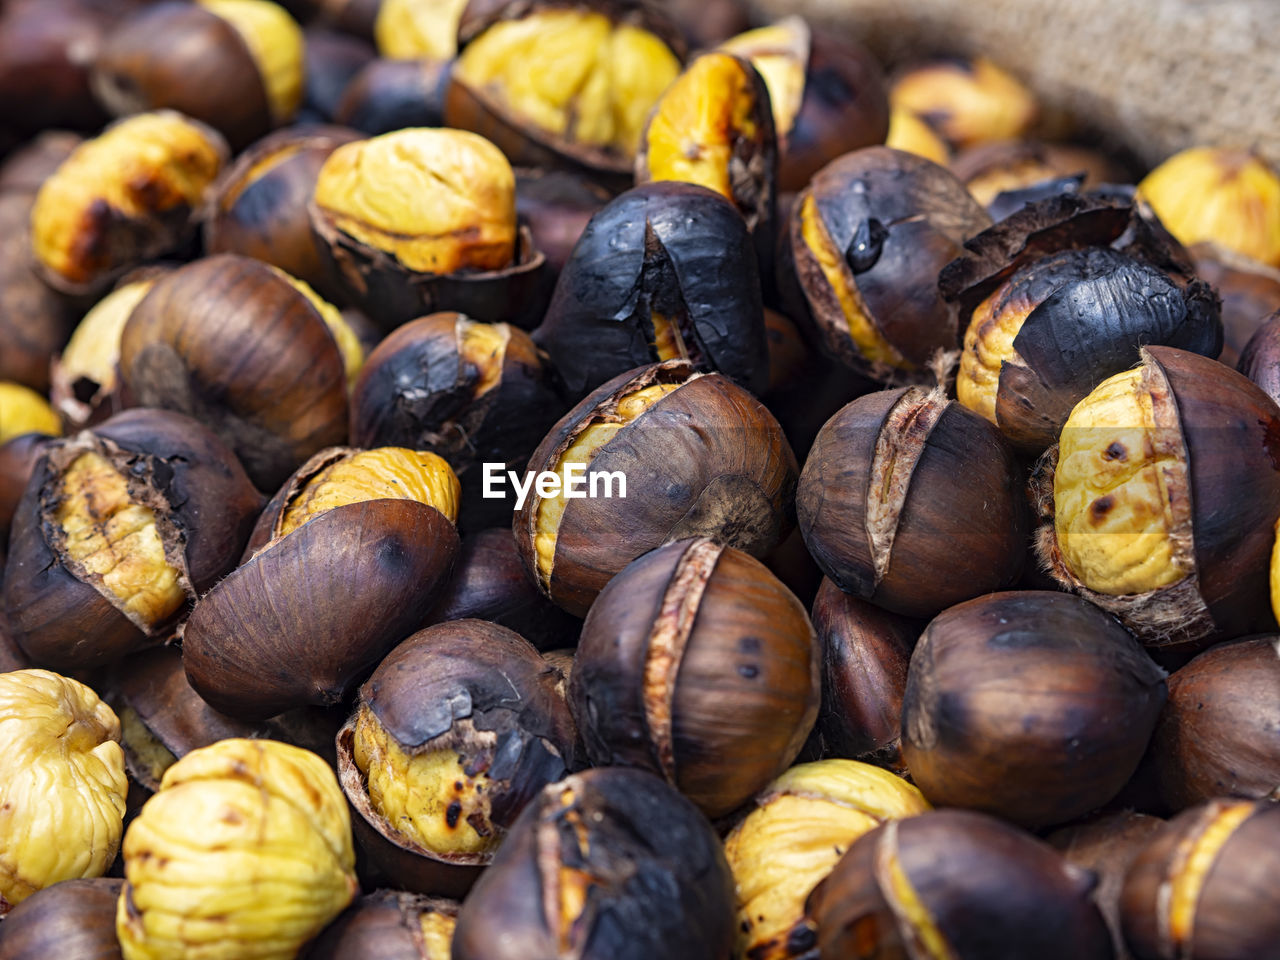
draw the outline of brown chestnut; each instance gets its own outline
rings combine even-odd
[[[585,620],[570,685],[570,701],[589,755],[595,764],[637,766],[663,776],[713,818],[733,811],[791,764],[798,754],[817,716],[820,694],[820,649],[802,604],[762,564],[745,554],[703,538],[673,542],[632,562],[601,591]]]
[[[166,638],[193,601],[235,565],[263,502],[230,450],[210,430],[184,416],[152,409],[126,410],[90,431],[45,444],[14,518],[4,584],[4,606],[14,638],[34,662],[61,670],[98,666]]]
[[[1280,308],[1267,316],[1248,341],[1241,354],[1237,369],[1257,385],[1274,401],[1280,404]]]
[[[0,191],[29,194],[34,197],[43,183],[84,140],[79,134],[58,130],[46,130],[9,154],[0,165]]]
[[[527,807],[460,910],[452,947],[452,960],[527,960],[531,957],[572,956],[581,960],[729,960],[734,939],[733,880],[720,843],[709,823],[690,802],[654,775],[634,769],[592,769],[546,787]]]
[[[819,953],[823,960],[860,960],[872,958],[945,957],[955,960],[1084,960],[1111,960],[1113,952],[1106,924],[1090,896],[1095,875],[1069,864],[1043,842],[997,819],[970,811],[944,810],[892,821],[858,838],[809,900],[808,912],[817,924]]]
[[[122,334],[119,366],[122,383],[139,404],[178,410],[207,423],[234,449],[259,489],[272,491],[305,460],[323,448],[345,441],[347,434],[347,390],[363,359],[361,348],[337,310],[288,275],[264,263],[244,257],[222,254],[197,260],[159,279],[131,314]]]
[[[399,886],[418,892],[462,896],[487,864],[521,810],[546,785],[561,779],[573,767],[576,736],[573,720],[560,688],[561,677],[526,640],[508,629],[480,620],[461,620],[421,630],[391,651],[361,688],[358,709],[338,735],[339,774],[345,792],[356,813],[355,833],[368,858]]]
[[[11,523],[44,445],[48,438],[44,433],[27,432],[0,444],[0,549],[7,544]]]
[[[115,917],[117,904],[124,880],[111,878],[62,881],[33,894],[8,913],[0,927],[0,957],[13,960],[123,960],[115,930]]]
[[[397,891],[378,890],[359,899],[321,934],[304,953],[305,960],[449,960],[451,943],[459,905],[452,901]]]
[[[1113,619],[1080,598],[1044,590],[993,594],[946,610],[927,626],[912,655],[902,706],[902,757],[914,781],[933,804],[982,810],[1030,828],[1064,823],[1096,809],[1116,795],[1137,770],[1166,697],[1165,674],[1135,640]]]
[[[530,227],[536,247],[545,255],[549,268],[558,275],[564,268],[590,219],[612,199],[612,195],[586,176],[566,171],[516,170],[516,199],[518,216]]]
[[[374,26],[383,0],[284,0],[283,4],[297,19],[336,30],[372,42],[374,34]]]
[[[1280,871],[1280,804],[1237,800],[1214,800],[1176,816],[1139,855],[1125,877],[1120,907],[1124,936],[1136,960],[1261,960],[1275,957],[1280,940],[1280,886],[1273,881]]]
[[[1219,359],[1228,366],[1236,366],[1247,343],[1264,321],[1280,308],[1280,270],[1269,268],[1206,242],[1190,247],[1198,276],[1214,288],[1222,300],[1221,313],[1224,331],[1224,347]]]
[[[531,474],[555,473],[562,482],[535,487],[526,475],[526,495],[514,520],[515,539],[527,568],[541,590],[569,613],[583,616],[603,586],[631,560],[667,542],[688,537],[707,536],[756,556],[766,556],[788,533],[797,471],[795,460],[778,423],[755,398],[720,374],[696,374],[687,362],[676,360],[640,368],[612,379],[583,400],[554,426],[528,461]]]
[[[999,218],[992,207],[1002,193],[1021,190],[1052,180],[1081,175],[1080,189],[1090,190],[1104,184],[1125,182],[1125,175],[1110,158],[1095,150],[1070,144],[1014,139],[983,142],[963,151],[951,159],[948,167],[966,186],[977,201]]]
[[[1162,801],[1174,812],[1216,797],[1280,800],[1280,643],[1274,635],[1215,645],[1173,673],[1168,680],[1169,696],[1153,738],[1147,762],[1152,765]]]
[[[266,507],[249,542],[244,563],[199,599],[183,631],[183,661],[191,684],[215,709],[238,718],[261,719],[304,705],[332,706],[340,703],[378,660],[420,623],[448,579],[457,552],[456,516],[459,484],[445,461],[429,452],[385,447],[367,451],[335,448],[319,453],[298,470]]]
[[[750,25],[750,11],[744,0],[665,0],[662,6],[680,30],[690,50],[701,50],[710,48],[747,29]]]
[[[901,615],[928,618],[954,603],[1015,584],[1026,558],[1030,521],[1022,491],[1022,472],[997,429],[938,390],[913,387],[867,394],[844,407],[820,431],[807,458],[797,492],[798,526],[816,562],[839,588]]]
[[[304,30],[305,54],[305,87],[303,103],[297,118],[298,122],[335,123],[338,106],[349,84],[362,69],[378,57],[372,45],[359,37],[323,26],[309,25]]]
[[[352,78],[335,107],[334,120],[371,136],[383,134],[406,128],[443,126],[444,95],[449,81],[449,62],[440,60],[403,60],[373,59]]]

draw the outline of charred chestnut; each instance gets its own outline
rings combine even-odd
[[[810,898],[808,912],[817,924],[819,953],[823,960],[851,960],[874,957],[944,956],[962,960],[1021,960],[1033,956],[1047,960],[1112,959],[1112,948],[1106,925],[1090,896],[1095,880],[1093,874],[1068,864],[1044,843],[999,820],[973,812],[948,810],[892,821],[858,838]]]
[[[92,69],[92,87],[100,102],[115,116],[163,108],[177,110],[220,131],[236,150],[291,120],[302,100],[304,77],[304,39],[301,29],[283,8],[266,0],[202,0],[195,4],[169,1],[148,5],[118,24],[106,37]]]
[[[649,184],[627,191],[591,218],[562,271],[544,321],[534,338],[548,353],[573,396],[579,397],[615,376],[642,364],[677,359],[687,359],[697,370],[721,372],[755,393],[767,386],[768,356],[756,255],[744,220],[729,202],[708,189],[692,184],[666,182]]]
[[[1126,941],[1137,960],[1225,960],[1271,957],[1280,941],[1280,888],[1269,880],[1280,868],[1280,805],[1266,802],[1215,800],[1180,814],[1142,851],[1127,874],[1121,897],[1121,917]]]
[[[449,78],[449,65],[447,61],[427,59],[417,60],[394,60],[378,59],[370,62],[353,77],[335,108],[334,119],[338,122],[372,136],[407,128],[443,126],[444,97]]]
[[[670,361],[626,373],[601,386],[561,419],[530,457],[529,471],[557,473],[562,483],[530,489],[513,523],[517,545],[530,575],[545,594],[570,613],[583,616],[603,586],[631,560],[669,541],[703,535],[758,556],[767,555],[788,532],[797,471],[795,460],[776,420],[751,395],[719,374],[697,375],[684,361]],[[595,497],[565,496],[572,483],[597,489]]]
[[[1115,620],[1081,599],[1054,592],[1023,591],[990,595],[947,610],[928,625],[913,652],[902,707],[902,756],[913,779],[932,803],[986,811],[1030,828],[1059,824],[1092,811],[1116,795],[1136,771],[1166,698],[1165,673]]]
[[[990,218],[949,171],[918,156],[881,146],[853,152],[824,167],[797,199],[790,217],[790,247],[803,299],[819,329],[824,346],[836,359],[883,382],[926,380],[926,366],[937,351],[953,349],[958,339],[957,312],[937,291],[937,273],[960,253],[965,241],[990,225]]]
[[[652,774],[627,769],[595,769],[547,786],[527,807],[460,910],[453,942],[453,960],[518,960],[567,952],[583,960],[728,960],[733,944],[733,881],[719,841],[708,822],[691,803]]]
[[[1268,560],[1272,547],[1272,526],[1280,509],[1280,409],[1249,379],[1206,357],[1166,347],[1143,348],[1140,366],[1105,381],[1074,408],[1057,445],[1046,454],[1037,484],[1042,519],[1037,552],[1058,581],[1119,618],[1147,645],[1192,648],[1217,640],[1277,628],[1268,603]]]
[[[322,164],[335,148],[358,138],[356,133],[335,127],[305,126],[278,131],[245,150],[212,187],[202,212],[204,249],[207,254],[233,253],[261,260],[316,288],[331,294],[330,279],[305,209],[312,194]]]
[[[521,473],[534,447],[563,411],[550,364],[524,331],[506,324],[477,323],[458,313],[439,313],[411,322],[393,332],[372,352],[351,394],[350,442],[358,447],[401,446],[433,451],[447,460],[462,484],[461,524],[472,530],[509,520],[513,504],[507,500],[483,496],[485,464],[503,464],[502,476],[509,470]]]
[[[516,197],[518,216],[530,226],[535,245],[545,256],[549,267],[558,275],[566,265],[574,248],[592,217],[612,199],[612,195],[584,175],[563,171],[518,170],[516,174]]]
[[[595,764],[637,766],[663,776],[711,817],[725,816],[766,785],[796,758],[815,721],[820,697],[819,652],[811,624],[800,602],[763,565],[744,553],[701,538],[674,542],[634,561],[604,588],[586,617],[570,685],[570,701],[589,755]]]
[[[888,96],[894,107],[908,109],[926,121],[957,149],[992,141],[1010,140],[1024,136],[1038,118],[1039,106],[1033,94],[1011,75],[986,57],[972,59],[952,58],[921,64],[905,71],[894,80]]]
[[[926,618],[959,601],[1013,585],[1025,561],[1030,522],[1022,491],[1022,474],[1009,448],[995,428],[939,391],[911,387],[868,394],[843,407],[820,431],[806,461],[797,492],[797,524],[814,559],[839,588],[901,615]]]
[[[233,566],[249,535],[262,501],[233,455],[212,432],[186,417],[158,410],[140,409],[123,412],[90,431],[45,444],[14,518],[4,584],[5,609],[14,638],[34,662],[62,668],[95,667],[163,639],[199,593],[208,589]]]
[[[343,442],[347,435],[347,389],[363,362],[362,348],[338,311],[303,284],[271,266],[249,258],[223,254],[195,261],[159,279],[133,310],[121,337],[119,369],[124,386],[139,404],[178,410],[209,424],[234,449],[259,489],[274,491],[292,470],[324,447]]]
[[[121,879],[101,878],[88,880],[69,880],[44,889],[30,897],[8,914],[0,928],[0,955],[9,960],[46,960],[55,956],[61,960],[123,960],[114,926],[116,905],[123,883]]]
[[[318,937],[305,953],[306,960],[450,960],[450,946],[459,907],[456,902],[396,891],[380,890],[359,899]]]

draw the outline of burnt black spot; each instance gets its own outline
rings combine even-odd
[[[462,808],[461,803],[455,800],[448,807],[446,813],[446,820],[447,824],[450,829],[455,829],[461,816]]]
[[[454,781],[454,787],[455,791],[461,792],[463,789],[463,783],[460,781]]]
[[[1105,495],[1094,500],[1090,506],[1090,515],[1093,522],[1098,522],[1105,518],[1115,505],[1114,497],[1110,495]]]
[[[788,955],[796,955],[811,949],[817,945],[816,930],[806,924],[797,927],[790,931],[786,941]]]
[[[1118,460],[1122,462],[1127,461],[1128,451],[1124,444],[1117,441],[1110,444],[1103,452],[1103,459],[1109,461],[1114,461]]]
[[[746,679],[755,679],[759,674],[759,668],[752,664],[740,664],[737,668],[739,674]]]
[[[739,649],[745,653],[755,653],[760,651],[763,645],[760,638],[753,636],[745,636],[740,638],[739,643]]]
[[[378,567],[389,573],[398,573],[406,569],[409,563],[409,554],[404,545],[398,538],[391,537],[384,540],[378,545],[376,555]]]

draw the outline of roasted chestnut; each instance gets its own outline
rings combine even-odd
[[[847,38],[823,33],[814,34],[802,18],[793,16],[729,39],[720,49],[749,59],[764,78],[768,88],[779,146],[778,190],[801,191],[822,167],[847,152],[884,143],[890,124],[889,101],[880,67],[870,53]]]
[[[24,433],[0,444],[0,561],[8,544],[10,525],[47,437],[44,433]],[[0,581],[4,575],[0,570]]]
[[[1246,344],[1239,361],[1238,370],[1255,383],[1274,401],[1280,404],[1280,308],[1264,320]]]
[[[1255,152],[1227,147],[1194,147],[1172,156],[1149,173],[1138,185],[1138,196],[1149,204],[1174,237],[1186,245],[1208,241],[1268,266],[1280,267],[1280,177]]]
[[[459,130],[412,128],[345,145],[330,154],[321,169],[308,213],[333,271],[351,299],[387,331],[415,317],[440,310],[459,310],[486,322],[506,321],[529,327],[542,315],[544,258],[532,246],[531,235],[517,224],[514,174],[502,153],[484,138]]]
[[[569,698],[589,756],[596,765],[637,766],[661,775],[713,818],[731,812],[777,776],[796,758],[815,721],[820,697],[819,648],[804,607],[762,564],[741,552],[701,538],[670,543],[632,562],[603,589],[588,613],[577,650]]]
[[[994,427],[938,390],[912,387],[867,394],[844,407],[820,431],[806,461],[797,490],[797,520],[805,542],[818,565],[839,588],[899,614],[927,619],[954,603],[1015,584],[1025,561],[1031,522],[1022,493],[1022,475],[1010,449]]]
[[[889,127],[884,145],[894,149],[916,154],[940,165],[947,166],[951,159],[951,152],[948,146],[927,123],[911,111],[901,107],[891,109]]]
[[[1082,177],[1079,189],[1090,190],[1105,184],[1125,182],[1125,174],[1109,158],[1094,150],[1070,144],[1014,139],[984,142],[965,150],[950,161],[950,169],[966,186],[975,199],[991,212],[999,194],[1024,189],[1048,181],[1078,175]]]
[[[767,787],[754,800],[755,808],[725,839],[725,853],[735,878],[739,931],[734,956],[743,960],[786,960],[798,957],[815,957],[816,931],[805,915],[805,901],[816,885],[825,878],[854,840],[888,820],[918,815],[931,809],[915,787],[888,772],[852,760],[834,759],[794,766]]]
[[[666,0],[661,6],[676,24],[691,50],[707,49],[747,29],[750,25],[750,11],[744,0]]]
[[[322,26],[308,26],[304,31],[305,59],[305,85],[303,103],[297,116],[297,122],[311,122],[328,123],[336,120],[338,106],[348,86],[362,69],[378,57],[372,45],[359,37]]]
[[[641,771],[614,768],[589,770],[548,786],[529,804],[460,910],[452,947],[452,960],[512,960],[567,955],[586,960],[729,960],[733,942],[733,880],[718,838],[698,810],[659,778]]]
[[[45,444],[14,518],[4,584],[5,609],[13,636],[34,662],[60,669],[98,666],[164,639],[198,594],[209,588],[233,566],[245,544],[263,502],[230,450],[209,430],[189,418],[160,410],[140,409],[122,412],[91,431]]]
[[[958,339],[957,309],[945,302],[937,288],[937,272],[962,251],[963,242],[990,225],[990,218],[949,171],[921,157],[884,147],[872,147],[848,154],[824,167],[798,197],[790,216],[790,247],[804,302],[818,327],[824,348],[845,364],[885,382],[927,380],[926,366],[938,350],[953,350]]]
[[[335,127],[297,126],[271,134],[242,153],[211,188],[202,212],[204,249],[207,254],[230,253],[251,257],[275,266],[332,298],[338,292],[331,281],[305,208],[312,194],[322,165],[334,148],[359,138],[354,132]]]
[[[347,435],[347,391],[364,361],[359,343],[339,312],[305,285],[265,263],[244,257],[223,254],[198,260],[159,279],[132,312],[122,334],[119,367],[122,384],[139,404],[177,410],[207,423],[234,449],[259,489],[274,491],[292,470],[322,448],[343,442]]]
[[[1031,828],[1060,824],[1094,810],[1116,795],[1136,771],[1166,698],[1165,673],[1115,620],[1080,598],[1048,591],[1023,591],[990,595],[949,609],[929,623],[913,652],[902,707],[902,757],[914,781],[933,804],[982,810]]]
[[[586,176],[565,171],[517,170],[516,175],[516,199],[518,215],[530,227],[535,245],[545,256],[549,267],[558,275],[566,265],[575,246],[591,218],[612,199],[612,195]]]
[[[619,180],[631,175],[641,132],[651,108],[680,71],[684,42],[657,6],[592,0],[568,6],[555,3],[502,0],[467,5],[460,26],[460,48],[446,97],[445,116],[447,126],[474,131],[492,140],[519,166],[578,169]],[[528,82],[534,76],[542,78],[538,85]]]
[[[88,880],[68,880],[37,892],[8,914],[0,926],[0,955],[9,960],[48,960],[55,957],[59,960],[123,960],[114,928],[116,904],[123,883],[122,879],[100,878]]]
[[[144,6],[108,33],[94,62],[91,79],[95,96],[115,116],[163,108],[175,110],[218,129],[237,151],[276,127],[289,123],[302,100],[304,81],[304,39],[301,29],[283,8],[266,0],[201,0],[197,4],[169,0]]]
[[[561,677],[527,641],[508,629],[481,620],[460,620],[419,631],[392,651],[361,688],[358,709],[338,735],[339,772],[344,791],[356,812],[356,836],[372,863],[399,886],[418,892],[462,896],[487,864],[521,810],[545,785],[560,780],[575,764],[576,730],[560,686]]]
[[[27,657],[9,636],[4,618],[0,615],[0,674],[31,668],[32,665]],[[0,557],[4,556],[4,551],[0,549]]]
[[[1224,348],[1218,359],[1229,366],[1236,366],[1248,341],[1270,315],[1280,309],[1280,270],[1271,269],[1210,244],[1197,244],[1188,251],[1193,256],[1197,275],[1212,286],[1221,299],[1221,315],[1224,331]]]
[[[1162,801],[1174,812],[1216,797],[1240,797],[1248,799],[1280,799],[1280,668],[1280,643],[1274,635],[1216,645],[1173,673],[1168,680],[1169,697],[1152,740],[1147,762],[1152,766]]]
[[[1043,520],[1038,539],[1038,554],[1060,583],[1118,617],[1148,646],[1194,648],[1218,640],[1277,628],[1268,601],[1268,566],[1275,518],[1280,512],[1280,409],[1252,381],[1213,360],[1166,346],[1143,347],[1140,366],[1105,381],[1074,408],[1057,445],[1046,454],[1036,487]]]
[[[1216,800],[1181,813],[1141,852],[1127,874],[1121,896],[1120,909],[1125,939],[1136,960],[1235,960],[1273,958],[1280,940],[1280,888],[1273,880],[1280,868],[1280,804],[1234,800]]]
[[[321,934],[304,953],[305,960],[450,960],[451,942],[459,905],[451,901],[391,890],[380,890],[359,899]]]
[[[370,356],[352,392],[350,408],[350,441],[356,447],[401,446],[433,451],[447,460],[462,484],[461,524],[470,530],[509,521],[513,501],[490,493],[486,479],[498,467],[500,479],[505,479],[509,470],[522,474],[530,453],[564,410],[550,365],[525,332],[505,324],[477,323],[458,313],[438,313],[409,323],[389,335]]]
[[[812,734],[821,756],[860,760],[901,772],[901,711],[911,653],[924,624],[890,613],[840,590],[830,579],[824,578],[814,601],[812,618],[823,653],[822,670],[823,690],[821,708]]]
[[[558,484],[545,477],[535,488],[528,473],[514,526],[517,545],[530,575],[545,594],[570,613],[583,616],[603,586],[631,560],[669,541],[704,535],[757,556],[767,555],[787,534],[798,467],[778,423],[752,395],[718,374],[696,374],[685,361],[669,361],[626,373],[602,385],[560,420],[529,459],[530,474],[556,473]]]
[[[170,110],[134,115],[112,125],[97,137],[78,146],[41,187],[31,210],[31,241],[41,276],[59,291],[75,294],[96,293],[127,269],[177,249],[193,232],[192,214],[200,204],[205,191],[227,160],[227,145],[216,131]],[[183,3],[182,9],[200,9]]]
[[[447,580],[457,551],[458,482],[445,461],[431,453],[384,446],[364,452],[339,447],[320,452],[300,468],[273,499],[260,518],[241,566],[201,597],[183,631],[183,658],[189,682],[217,710],[242,719],[261,719],[303,705],[336,706],[384,654],[420,624]]]
[[[964,148],[991,141],[1009,140],[1024,136],[1038,118],[1039,106],[1034,95],[1015,78],[985,56],[971,59],[951,58],[921,64],[904,71],[894,80],[888,94],[893,107],[910,110],[928,123],[955,148]]]
[[[746,224],[731,203],[702,186],[673,182],[647,184],[625,192],[590,219],[561,274],[543,323],[534,338],[547,351],[573,397],[580,397],[609,379],[644,363],[686,358],[697,370],[721,372],[755,393],[767,386],[768,353],[756,256]]]
[[[334,117],[336,121],[371,136],[383,134],[406,128],[443,126],[444,97],[449,79],[449,61],[428,59],[414,60],[397,60],[377,59],[370,62],[353,77],[335,108]]]
[[[819,954],[825,960],[857,960],[874,957],[948,957],[957,960],[1083,960],[1111,960],[1113,952],[1106,924],[1089,895],[1095,883],[1094,874],[1068,864],[1044,843],[997,819],[973,812],[945,810],[889,822],[857,839],[809,900],[808,913],[817,925]]]
[[[381,0],[374,26],[374,38],[381,57],[397,60],[412,60],[428,58],[443,62],[453,59],[457,52],[458,26],[468,0]]]
[[[0,445],[20,436],[31,433],[47,436],[58,436],[62,433],[59,417],[43,396],[31,389],[18,383],[0,381]]]
[[[370,42],[373,40],[375,22],[383,0],[283,0],[283,5],[298,19],[346,33]]]

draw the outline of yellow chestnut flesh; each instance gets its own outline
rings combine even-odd
[[[1272,609],[1278,620],[1280,620],[1280,520],[1275,527],[1276,539],[1271,558],[1270,573],[1270,590]]]
[[[61,435],[61,423],[56,413],[42,396],[24,385],[0,380],[0,445],[14,437],[28,433],[39,433],[51,436]]]
[[[883,335],[868,313],[851,272],[830,236],[812,194],[804,198],[801,214],[802,241],[814,256],[825,278],[830,285],[844,314],[851,339],[865,359],[874,364],[882,364],[896,369],[909,370],[915,368]]]
[[[427,59],[446,61],[453,59],[457,52],[457,33],[462,12],[466,5],[466,0],[383,0],[378,9],[374,27],[374,38],[380,55],[385,58],[402,60]]]
[[[545,9],[520,19],[500,21],[483,32],[464,49],[455,64],[456,77],[473,89],[483,91],[536,129],[581,144],[612,150],[626,158],[634,157],[644,123],[655,102],[681,71],[677,57],[661,39],[645,30],[628,24],[616,24],[603,14],[580,9]]]
[[[225,161],[220,143],[213,142],[203,129],[175,112],[162,111],[131,116],[78,147],[41,187],[31,214],[32,242],[36,257],[49,269],[73,284],[93,282],[101,271],[122,265],[110,261],[110,252],[96,249],[106,215],[131,220],[142,220],[177,209],[195,209]]]
[[[956,387],[957,397],[961,404],[993,423],[997,423],[996,406],[1002,364],[1020,359],[1013,343],[1036,304],[1027,301],[1002,304],[1008,284],[1001,286],[975,309],[965,334]]]
[[[653,181],[679,181],[700,184],[731,200],[735,199],[731,172],[736,140],[754,138],[758,132],[753,117],[757,100],[752,78],[742,62],[727,54],[711,53],[697,58],[660,98],[645,133],[649,179]]]
[[[789,17],[774,24],[744,32],[720,44],[720,50],[748,59],[764,80],[769,94],[777,136],[781,139],[790,133],[803,102],[809,53],[809,29],[801,18]]]
[[[1036,118],[1038,106],[1034,97],[1019,81],[985,57],[979,57],[968,63],[944,62],[925,65],[907,72],[890,89],[891,108],[908,110],[930,122],[946,140],[959,147],[997,140],[1014,139],[1024,135]]]
[[[510,339],[510,328],[505,324],[494,324],[464,320],[460,324],[459,352],[463,360],[475,367],[481,373],[473,394],[480,397],[492,390],[501,380],[505,352]]]
[[[1189,943],[1194,931],[1194,924],[1200,897],[1209,874],[1221,850],[1234,833],[1256,810],[1256,803],[1242,802],[1225,805],[1204,829],[1193,834],[1185,840],[1180,851],[1180,868],[1172,880],[1168,903],[1169,931],[1175,943],[1180,945]]]
[[[448,960],[451,955],[453,934],[456,926],[456,917],[433,910],[421,915],[420,923],[425,949],[424,960]]]
[[[446,461],[434,453],[395,447],[381,447],[348,455],[325,468],[306,483],[290,502],[280,520],[280,536],[286,535],[322,513],[343,505],[379,499],[410,499],[436,508],[452,522],[456,522],[460,490],[459,481]]]
[[[630,424],[661,399],[678,388],[679,384],[659,384],[643,388],[620,399],[611,417],[594,421],[578,434],[557,460],[554,471],[563,478],[568,464],[581,465],[585,472],[604,446],[611,441],[618,432]],[[535,546],[539,574],[544,584],[549,584],[560,523],[566,506],[562,485],[561,493],[552,498],[541,498],[537,504]]]
[[[121,836],[127,784],[117,716],[91,689],[71,679],[43,670],[24,670],[0,674],[0,743],[5,744],[0,765],[0,915],[39,890],[64,880],[103,876],[115,858]]]
[[[655,334],[653,345],[657,357],[662,361],[674,359],[685,359],[689,358],[689,352],[677,320],[656,312],[651,312],[651,320]]]
[[[330,217],[337,228],[360,242],[393,255],[408,270],[444,274],[465,270],[500,270],[514,261],[516,239],[515,178],[509,163],[499,149],[484,138],[466,131],[423,128],[412,128],[341,146],[327,158],[319,174],[314,195],[315,204]]]
[[[1185,245],[1210,242],[1269,266],[1280,266],[1280,177],[1258,157],[1247,150],[1201,147],[1179,152],[1154,169],[1138,186],[1138,196],[1148,202],[1166,228]]]
[[[1067,568],[1089,591],[1112,596],[1141,594],[1176,584],[1193,572],[1189,534],[1175,518],[1170,489],[1187,490],[1185,450],[1177,428],[1159,427],[1165,415],[1158,407],[1174,403],[1165,391],[1160,391],[1150,378],[1163,376],[1146,366],[1110,377],[1074,408],[1062,432],[1054,481],[1055,527],[1059,548]]]
[[[911,111],[901,107],[891,109],[889,129],[886,139],[886,146],[923,157],[944,166],[950,162],[951,154],[947,145],[924,120]]]
[[[278,126],[291,120],[302,100],[305,79],[304,38],[301,28],[282,7],[269,0],[199,0],[200,5],[230,24],[245,43],[262,78],[272,118]]]
[[[154,281],[141,281],[123,286],[109,294],[91,309],[76,327],[60,359],[63,374],[70,383],[83,378],[97,384],[105,393],[113,390],[116,383],[116,368],[120,352],[120,342],[123,329],[134,309],[154,285]]]
[[[884,892],[892,902],[894,912],[903,922],[900,926],[908,932],[914,948],[911,952],[912,956],[922,955],[929,960],[954,960],[956,955],[904,871],[897,853],[893,851],[884,856],[883,869],[888,883]]]
[[[735,878],[739,925],[738,955],[762,959],[784,956],[788,934],[803,920],[805,901],[812,889],[828,875],[852,842],[885,821],[923,813],[931,808],[916,788],[887,771],[857,761],[834,759],[793,766],[764,791],[756,808],[726,838],[725,853]]]
[[[121,707],[118,714],[121,727],[123,745],[128,748],[133,763],[137,764],[157,783],[161,780],[164,774],[178,759],[164,746],[147,727],[141,717],[131,707]]]
[[[189,753],[167,770],[156,793],[129,827],[123,846],[126,883],[117,906],[116,929],[124,960],[294,960],[303,946],[346,907],[357,893],[348,808],[333,772],[321,758],[304,750],[274,741],[232,739]]]
[[[475,824],[488,824],[489,810],[487,793],[490,789],[489,779],[484,773],[468,776],[461,757],[454,749],[427,750],[410,756],[385,730],[367,705],[358,711],[354,739],[354,759],[359,770],[366,776],[371,804],[397,832],[429,851],[446,854],[481,854],[494,850],[502,837],[490,826],[479,832]]]
[[[305,296],[318,313],[333,337],[341,355],[348,385],[352,385],[362,369],[364,358],[364,349],[355,333],[339,310],[323,298],[308,284],[291,276],[275,267],[269,268],[286,280],[296,289]]]
[[[116,600],[118,607],[134,620],[149,625],[159,624],[178,611],[186,600],[181,573],[169,560],[151,508],[131,500],[126,479],[105,457],[91,451],[79,455],[64,473],[61,484],[61,499],[54,518],[63,532],[65,552]]]

